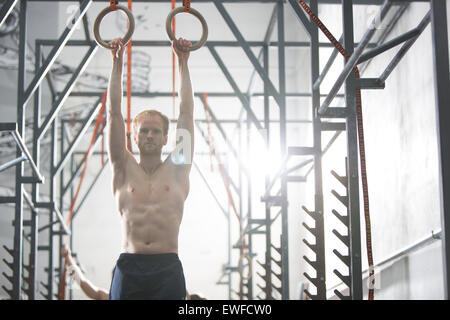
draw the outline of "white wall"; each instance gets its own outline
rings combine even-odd
[[[407,247],[418,240],[440,229],[438,166],[432,54],[431,45],[431,27],[429,25],[388,79],[384,90],[364,90],[362,94],[365,139],[374,259],[376,263]],[[442,261],[440,241],[433,245],[419,250],[381,272],[378,276],[380,288],[375,291],[375,299],[443,299]],[[335,228],[345,234],[338,221],[330,211],[334,208],[344,215],[345,212],[330,193],[331,189],[335,189],[342,194],[339,184],[327,173],[332,169],[343,175],[346,143],[345,134],[342,134],[330,151],[324,158],[324,181],[327,266],[327,287],[330,288],[341,282],[332,271],[336,268],[346,275],[345,266],[331,252],[335,248],[344,253],[341,243],[330,231]],[[407,31],[417,25],[429,9],[429,4],[415,3],[410,5],[395,27],[388,40]],[[340,20],[335,18],[341,15],[340,6],[328,6],[321,9],[320,17],[338,39],[342,29]],[[395,53],[395,48],[374,59],[362,77],[378,77]],[[368,10],[354,9],[355,39],[360,40],[368,14]],[[361,229],[363,269],[367,268],[367,259],[365,247],[365,225],[361,200]],[[322,92],[327,93],[338,74],[329,73]],[[337,71],[342,68],[342,58],[335,63]],[[329,55],[328,53],[321,57],[321,66],[325,63]],[[300,251],[308,250],[303,244]],[[339,105],[338,99],[332,105]]]

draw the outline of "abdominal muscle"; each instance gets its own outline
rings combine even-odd
[[[140,253],[144,254],[165,253],[178,253],[178,234],[183,212],[184,198],[176,184],[172,184],[163,179],[144,179],[142,176],[133,178],[133,183],[128,182],[115,192],[121,217],[122,229],[122,252],[127,253]]]

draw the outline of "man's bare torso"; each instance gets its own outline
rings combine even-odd
[[[178,252],[178,239],[179,227],[182,219],[184,204],[188,191],[188,180],[178,177],[176,165],[171,162],[170,157],[164,162],[151,174],[147,174],[134,158],[130,155],[125,166],[123,177],[118,177],[116,173],[113,178],[113,187],[115,199],[121,216],[122,228],[122,252],[131,253],[142,253],[146,254]]]

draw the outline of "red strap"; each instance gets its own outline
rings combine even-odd
[[[183,5],[185,8],[185,12],[190,12],[190,0],[183,0]]]
[[[131,127],[131,105],[132,83],[131,77],[132,71],[131,69],[132,65],[132,41],[130,40],[127,46],[127,128],[126,132],[127,142],[127,150],[132,153]],[[128,7],[131,12],[132,9],[132,1],[128,0]]]
[[[175,100],[176,96],[175,87],[175,54],[172,50],[172,101],[173,117],[175,117]],[[175,37],[175,15],[172,20],[172,31]],[[175,7],[175,0],[171,0],[171,9],[173,10]]]
[[[369,278],[371,281],[371,287],[368,291],[368,300],[374,300],[374,290],[373,288],[375,279],[374,279],[373,256],[372,248],[371,225],[370,221],[369,200],[367,176],[366,166],[365,149],[363,125],[362,112],[361,89],[356,89],[356,111],[358,128],[359,148],[360,156],[361,176],[363,193],[364,209],[366,229],[366,245],[368,258],[369,272]],[[311,17],[311,18],[340,53],[348,60],[350,56],[336,39],[315,14],[308,6],[305,2],[300,0],[299,3],[303,8]],[[355,74],[355,78],[360,79],[359,69],[355,66],[354,70]]]
[[[110,0],[110,7],[112,11],[115,11],[116,9],[116,5],[118,5],[118,0]]]

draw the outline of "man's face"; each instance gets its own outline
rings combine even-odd
[[[140,121],[136,125],[135,142],[137,145],[141,154],[146,155],[161,154],[163,146],[166,145],[168,137],[164,135],[164,125],[163,121],[160,116],[156,115],[147,115],[140,119]]]

